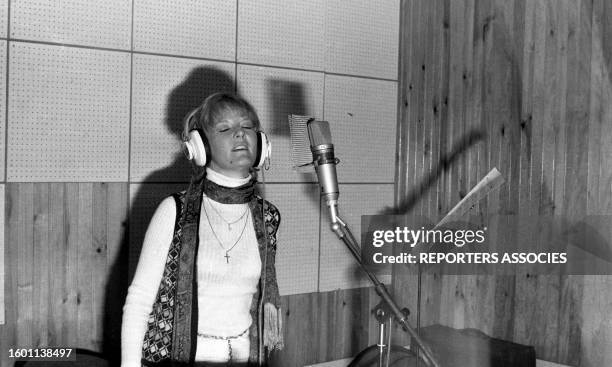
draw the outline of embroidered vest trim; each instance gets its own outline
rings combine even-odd
[[[177,210],[177,218],[173,239],[152,313],[149,319],[149,327],[145,337],[145,342],[149,352],[145,352],[143,344],[143,362],[152,362],[169,361],[185,363],[193,363],[195,357],[197,338],[197,313],[196,258],[199,242],[198,238],[201,203],[204,188],[212,182],[204,179],[191,183],[187,191],[174,197],[182,210]],[[253,322],[249,330],[250,344],[249,365],[256,365],[260,358],[259,345],[265,340],[269,350],[282,347],[280,303],[275,271],[276,235],[280,222],[280,214],[277,208],[260,197],[253,195],[254,181],[244,186],[250,185],[250,195],[249,188],[242,187],[241,197],[247,198],[252,217],[262,263],[267,259],[265,269],[262,264],[260,279],[260,285],[253,297],[250,311]],[[264,325],[275,325],[274,330],[264,332],[261,317],[264,311],[259,309],[259,301],[263,297],[263,304],[268,303],[275,306],[277,314],[272,316],[275,321],[270,322],[267,310]],[[151,335],[152,322],[163,327],[156,327],[158,331]],[[265,290],[261,289],[262,279],[265,279]],[[221,187],[221,195],[225,197],[224,189],[229,189]],[[264,231],[263,218],[267,235]]]

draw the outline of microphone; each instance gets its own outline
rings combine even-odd
[[[332,142],[329,122],[310,119],[307,123],[308,133],[313,160],[313,164],[321,187],[321,194],[325,197],[326,203],[329,208],[332,226],[338,222],[338,213],[337,208],[339,193],[338,183],[336,169],[336,164],[340,161],[334,157],[334,148]]]

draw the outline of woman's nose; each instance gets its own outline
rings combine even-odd
[[[236,138],[240,138],[244,136],[245,133],[243,128],[241,127],[239,128],[237,128],[234,134],[234,135]]]

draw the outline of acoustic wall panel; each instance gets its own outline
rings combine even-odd
[[[9,104],[8,153],[7,181],[39,182],[56,181],[62,182],[81,181],[126,181],[128,170],[130,67],[130,57],[129,53],[12,42],[10,46]]]
[[[321,0],[306,1],[294,0],[273,0],[265,2],[255,1],[239,1],[238,32],[238,42],[237,59],[241,62],[315,70],[323,70],[325,46],[323,42],[325,29],[324,21],[325,15],[323,11],[325,2]]]
[[[281,214],[281,223],[277,236],[278,242],[276,260],[276,267],[280,294],[284,295],[317,292],[319,249],[319,189],[317,184],[268,184],[266,192],[266,199],[278,207]]]
[[[183,126],[183,119],[189,111],[199,106],[208,95],[218,91],[234,91],[234,64],[228,63],[146,55],[134,55],[133,66],[131,151],[130,181],[162,182],[184,182],[189,180],[190,168],[180,149],[180,136]]]
[[[324,77],[323,73],[290,70],[242,65],[238,65],[239,92],[256,108],[263,128],[270,138],[272,145],[271,169],[266,173],[266,179],[270,182],[312,182],[317,180],[315,174],[300,174],[293,170],[293,164],[291,160],[291,149],[288,119],[288,114],[311,115],[321,119],[323,112],[323,93]]]
[[[168,1],[150,0],[135,1],[134,12],[134,50],[204,58],[210,58],[231,61],[235,61],[236,27],[236,0],[230,1],[200,0],[172,0]]]
[[[132,2],[128,0],[91,1],[87,0],[20,0],[11,2],[11,27],[10,31],[11,38],[92,46],[129,50],[131,37],[131,22]]]
[[[5,153],[6,111],[6,68],[7,62],[6,51],[7,41],[0,41],[0,180],[4,180],[5,176]]]
[[[344,243],[331,231],[329,223],[329,215],[326,205],[322,201],[321,206],[321,226],[320,271],[319,275],[320,281],[319,290],[320,292],[369,286],[370,282],[365,274],[358,266],[354,258]],[[384,207],[393,205],[394,185],[390,184],[383,185],[369,184],[365,185],[344,184],[340,186],[339,209],[339,215],[347,224],[358,241],[360,241],[361,231],[361,216],[379,214]],[[378,278],[383,282],[388,283],[391,279],[389,274]]]
[[[331,132],[335,148],[335,154],[340,160],[337,170],[340,182],[384,182],[389,183],[394,181],[395,163],[397,82],[328,75],[325,84],[325,120],[330,122]]]
[[[5,38],[7,37],[8,15],[8,1],[5,1],[0,4],[0,37]]]
[[[325,71],[335,73],[374,77],[397,80],[397,69],[399,34],[399,0],[370,1],[366,0],[349,1],[337,0],[325,1],[326,50],[325,55]]]

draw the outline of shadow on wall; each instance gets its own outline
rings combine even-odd
[[[308,113],[307,100],[306,102],[303,84],[293,81],[270,78],[265,80],[265,85],[267,97],[270,101],[269,105],[272,106],[272,110],[270,126],[265,133],[273,135],[290,136],[288,121],[288,114],[307,115]]]
[[[399,203],[393,207],[385,207],[378,215],[397,215],[410,213],[411,211],[427,191],[435,185],[442,174],[450,169],[460,156],[466,152],[469,148],[485,138],[485,133],[481,130],[474,129],[466,134],[453,145],[452,150],[448,153],[443,155],[430,172],[423,177],[417,186],[412,189],[405,197],[400,199]]]
[[[299,82],[292,80],[287,80],[272,78],[267,78],[264,83],[265,87],[265,92],[271,107],[270,121],[266,128],[266,132],[270,138],[272,143],[272,161],[274,166],[278,168],[278,164],[289,164],[292,166],[296,164],[291,157],[293,147],[289,145],[288,157],[279,157],[279,150],[275,148],[275,142],[281,140],[286,140],[291,141],[291,134],[289,126],[289,114],[309,116],[318,119],[322,119],[322,116],[316,116],[315,107],[309,104],[306,96],[307,92],[304,83]],[[313,168],[312,172],[303,172],[293,171],[296,178],[294,182],[317,182]],[[302,194],[309,197],[313,201],[319,202],[320,196],[317,192],[313,192],[309,185],[302,185]],[[307,135],[302,137],[305,144],[309,144]],[[312,159],[309,155],[308,159]]]
[[[231,76],[224,72],[212,67],[200,67],[195,69],[178,85],[170,92],[166,106],[165,124],[169,133],[177,139],[177,148],[180,141],[183,128],[183,119],[190,111],[200,106],[205,99],[210,95],[217,92],[234,92],[234,81]],[[184,157],[182,153],[177,149],[174,162],[168,166],[152,173],[142,182],[146,183],[177,182],[189,182],[191,174],[191,168],[188,161]]]
[[[109,276],[105,300],[103,354],[113,367],[120,362],[121,321],[123,304],[137,264],[147,226],[159,202],[165,197],[175,192],[186,189],[191,173],[191,167],[178,148],[181,136],[183,119],[187,113],[201,104],[209,94],[221,91],[234,92],[234,79],[229,75],[213,67],[199,67],[192,70],[188,76],[169,93],[166,107],[165,124],[168,132],[176,139],[177,147],[173,162],[168,166],[155,171],[146,177],[134,195],[130,195],[129,224],[124,231],[119,256],[109,269]]]
[[[498,211],[502,214],[567,215],[576,220],[593,209],[586,204],[594,201],[596,210],[609,200],[597,200],[599,175],[603,174],[605,163],[596,145],[607,138],[600,127],[606,120],[606,94],[610,95],[612,49],[602,36],[611,34],[611,22],[597,24],[590,20],[599,18],[600,9],[591,9],[593,2],[581,2],[573,9],[578,12],[570,22],[568,68],[560,72],[555,70],[558,62],[549,60],[548,55],[558,51],[550,40],[557,42],[560,32],[554,33],[545,26],[540,29],[546,32],[546,44],[535,43],[539,49],[519,48],[515,38],[522,35],[521,30],[506,29],[513,24],[502,17],[487,17],[485,23],[475,23],[473,41],[482,40],[487,52],[476,56],[483,57],[480,78],[483,88],[477,97],[482,108],[481,126],[486,135],[478,148],[489,164],[488,168],[499,167],[507,182],[495,195],[500,199],[487,208],[486,202],[481,208]],[[424,300],[441,306],[435,307],[422,303],[424,321],[439,320],[459,327],[464,319],[493,336],[535,346],[540,358],[572,365],[606,365],[604,347],[592,340],[606,340],[605,336],[591,334],[593,329],[600,330],[601,320],[593,312],[591,304],[584,301],[588,293],[603,294],[597,302],[605,305],[607,294],[594,287],[582,287],[580,278],[534,276],[527,278],[498,277],[493,281],[495,305],[478,305],[479,297],[487,297],[480,287],[457,281],[457,288],[464,287],[471,293],[456,293],[457,303],[448,289],[426,290]],[[409,211],[419,199],[417,187],[402,204],[400,211]],[[582,250],[610,256],[597,246],[597,239],[582,242],[589,247]],[[567,79],[567,92],[559,88],[551,88],[562,76]],[[548,341],[548,332],[559,329],[553,346]],[[554,9],[555,16],[561,17],[555,8],[547,7],[534,18]],[[552,110],[561,105],[562,122]],[[606,1],[598,6],[606,6],[608,16],[612,8]],[[476,316],[473,307],[478,311],[485,310],[485,316]],[[503,14],[504,9],[494,9],[491,14]],[[453,324],[455,315],[460,315],[460,322]],[[555,203],[563,203],[562,207],[555,207]],[[592,175],[591,166],[598,173]]]

